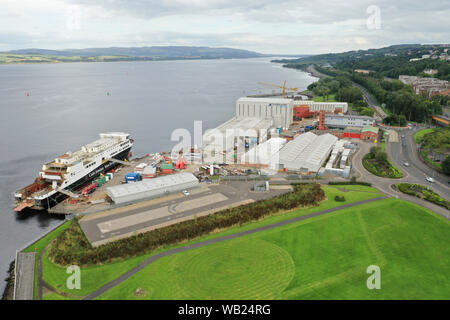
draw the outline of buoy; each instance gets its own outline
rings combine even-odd
[[[27,94],[28,97],[30,95],[28,91]]]

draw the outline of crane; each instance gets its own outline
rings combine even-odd
[[[258,82],[258,84],[280,88],[282,89],[282,97],[285,98],[286,90],[294,91],[298,91],[300,89],[296,88],[290,88],[286,87],[286,80],[285,80],[283,85],[282,86],[275,84],[268,83],[262,82]]]

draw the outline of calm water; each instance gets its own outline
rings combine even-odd
[[[101,131],[129,131],[135,139],[133,154],[138,155],[170,149],[176,143],[170,141],[171,132],[177,128],[185,128],[192,131],[194,120],[202,120],[204,130],[218,125],[234,116],[234,101],[242,95],[273,92],[271,88],[259,86],[257,81],[281,83],[286,79],[288,85],[303,90],[316,79],[303,72],[284,68],[277,64],[271,64],[267,58],[257,59],[139,62],[91,63],[24,65],[0,65],[0,134],[1,138],[0,171],[0,277],[5,278],[9,263],[14,259],[15,251],[42,234],[59,221],[42,213],[20,218],[14,214],[12,194],[15,190],[32,182],[36,176],[42,164],[67,151],[74,151],[81,146],[96,139]],[[0,285],[0,293],[4,288],[3,280]]]

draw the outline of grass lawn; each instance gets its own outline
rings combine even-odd
[[[334,94],[330,94],[329,96],[328,94],[328,98],[327,100],[325,96],[318,96],[313,98],[313,101],[318,102],[337,102],[336,98],[335,100],[335,96]]]
[[[427,134],[431,132],[433,132],[434,129],[432,128],[428,128],[430,129],[424,129],[419,131],[414,134],[414,138],[416,143],[419,144],[421,143],[423,139],[425,134]]]
[[[48,259],[47,254],[43,261],[43,279],[52,286],[61,291],[73,294],[81,297],[90,293],[134,267],[151,255],[163,251],[188,244],[239,232],[270,224],[319,211],[325,210],[350,203],[383,196],[378,190],[372,187],[357,185],[346,185],[344,186],[334,185],[332,186],[322,186],[329,200],[322,203],[317,207],[305,208],[274,215],[260,221],[255,222],[233,227],[221,232],[213,233],[185,243],[164,247],[157,251],[141,256],[109,264],[84,267],[81,268],[81,290],[70,290],[66,288],[66,280],[68,276],[66,273],[66,268],[56,265]],[[346,202],[336,202],[334,199],[336,195],[345,197]],[[348,192],[349,189],[358,192]]]
[[[70,221],[67,221],[60,226],[55,229],[39,240],[23,250],[23,252],[31,252],[36,251],[35,262],[35,269],[36,271],[34,277],[34,297],[36,300],[38,289],[38,277],[37,273],[39,261],[39,257],[40,253],[49,243],[66,229],[70,226]]]
[[[162,258],[148,266],[134,276],[103,294],[100,299],[450,299],[449,247],[450,225],[448,221],[421,207],[403,200],[392,198],[339,211],[333,213],[235,239]],[[365,271],[370,264],[381,267],[381,290],[370,290],[365,286],[369,275]]]

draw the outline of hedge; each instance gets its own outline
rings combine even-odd
[[[421,198],[425,200],[435,204],[441,206],[450,210],[450,202],[440,196],[430,188],[417,184],[401,183],[394,186],[403,193],[416,197]]]

